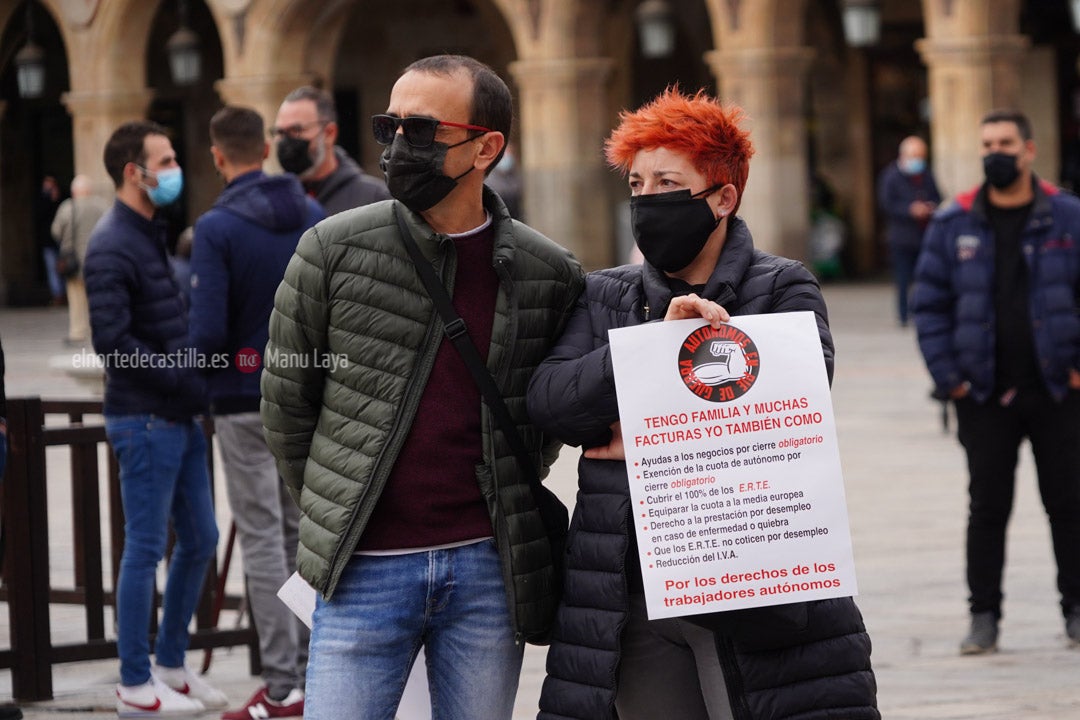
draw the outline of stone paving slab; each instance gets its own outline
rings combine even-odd
[[[858,601],[872,636],[882,715],[889,720],[1080,720],[1080,651],[1068,648],[1058,604],[1048,527],[1038,498],[1030,452],[1024,451],[1018,475],[1016,504],[1009,532],[1005,611],[999,654],[982,657],[961,657],[956,650],[967,623],[963,574],[963,543],[966,508],[966,476],[962,451],[952,434],[943,433],[938,405],[928,399],[929,380],[916,348],[913,328],[898,328],[892,316],[892,289],[881,283],[825,286],[838,355],[833,395],[860,591]],[[101,388],[95,381],[75,378],[63,371],[73,351],[61,345],[67,322],[63,309],[0,310],[0,331],[7,357],[8,396],[39,394],[51,398],[93,397]],[[56,700],[24,708],[27,718],[101,718],[113,714],[112,687],[118,677],[115,660],[55,666]],[[239,704],[260,684],[248,674],[245,650],[216,650],[209,677]],[[544,649],[529,647],[514,719],[534,718],[543,672]],[[566,501],[573,502],[576,450],[564,450],[549,482]],[[54,636],[76,638],[81,630],[79,612],[53,610]],[[49,541],[58,573],[65,572],[63,539],[61,523]],[[50,488],[66,483],[63,455],[55,463],[50,455]],[[10,673],[0,672],[0,698],[11,697]],[[7,613],[0,609],[0,643],[8,640]],[[63,493],[58,489],[50,505],[68,513]],[[236,562],[229,583],[238,588],[240,568]],[[229,523],[227,507],[218,512],[223,528]],[[194,665],[202,659],[199,651],[188,660]]]

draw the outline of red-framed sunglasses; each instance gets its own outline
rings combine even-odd
[[[432,146],[439,125],[458,128],[484,133],[493,132],[488,128],[475,125],[443,121],[422,116],[400,117],[384,114],[372,115],[372,128],[375,140],[382,145],[391,145],[399,127],[401,127],[406,141],[411,147],[422,148]]]

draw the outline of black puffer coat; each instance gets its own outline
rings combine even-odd
[[[686,618],[714,630],[732,708],[737,720],[877,720],[876,685],[870,662],[870,642],[858,610],[850,597],[697,616]],[[540,720],[605,720],[613,718],[622,631],[629,607],[627,573],[635,571],[629,527],[630,499],[624,463],[581,458],[579,469],[579,492],[570,531],[566,585],[555,626],[540,703]],[[673,294],[664,275],[650,266],[626,266],[590,274],[573,316],[552,353],[532,377],[528,397],[530,415],[541,428],[569,444],[589,447],[607,443],[618,412],[607,336],[610,329],[662,318]],[[702,293],[736,315],[812,310],[816,314],[826,366],[832,377],[833,349],[824,302],[815,279],[799,263],[757,251],[744,222],[734,218],[718,265]]]
[[[94,351],[104,357],[106,375],[104,415],[134,415],[151,414],[174,420],[186,419],[206,411],[206,385],[189,352],[187,308],[167,259],[163,224],[145,217],[117,198],[111,209],[100,219],[91,235],[84,265],[84,275],[88,299]]]

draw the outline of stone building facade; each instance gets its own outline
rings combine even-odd
[[[1057,182],[1080,109],[1072,104],[1078,46],[1064,0],[880,0],[882,38],[874,48],[855,48],[845,44],[840,17],[844,0],[665,0],[676,35],[675,48],[659,59],[641,51],[637,0],[186,0],[188,24],[200,39],[202,78],[190,87],[176,87],[169,76],[166,43],[179,24],[181,0],[30,0],[30,24],[48,59],[45,96],[23,101],[14,86],[13,57],[27,38],[27,0],[0,0],[0,304],[27,302],[41,286],[29,209],[44,173],[69,181],[76,172],[92,176],[103,194],[112,190],[100,158],[105,139],[120,122],[148,116],[170,127],[189,185],[177,222],[190,223],[212,203],[221,187],[209,160],[207,120],[222,103],[248,104],[272,122],[283,95],[303,82],[333,89],[342,115],[342,141],[368,171],[378,172],[378,148],[370,138],[367,117],[383,110],[398,70],[418,57],[443,51],[468,53],[491,65],[510,82],[517,102],[514,138],[520,150],[526,220],[576,253],[592,269],[626,259],[625,184],[605,166],[600,146],[623,108],[634,107],[673,81],[690,91],[703,87],[746,110],[756,150],[741,211],[762,248],[806,260],[815,186],[829,188],[830,203],[849,228],[844,260],[850,276],[870,276],[884,267],[874,202],[874,179],[905,133],[924,133],[930,141],[933,167],[946,194],[960,191],[981,179],[976,121],[990,107],[1019,106],[1034,118],[1042,175]]]

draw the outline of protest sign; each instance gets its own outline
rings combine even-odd
[[[734,317],[718,330],[699,320],[668,321],[612,330],[609,335],[638,547],[649,617],[655,619],[858,594],[829,384],[814,316],[810,311]]]

